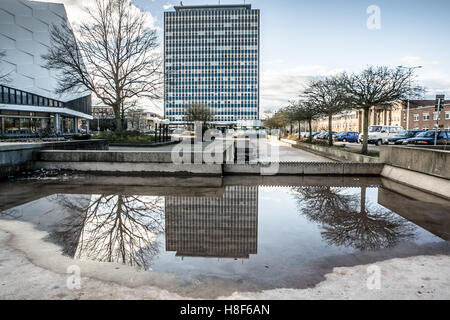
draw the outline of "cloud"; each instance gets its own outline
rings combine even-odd
[[[308,83],[310,81],[318,77],[329,76],[344,71],[343,69],[335,69],[320,65],[300,65],[292,68],[281,70],[273,69],[262,71],[261,74],[260,98],[261,114],[265,111],[272,111],[284,106],[288,105],[290,101],[297,99],[299,95]],[[275,65],[277,60],[269,62],[268,65]],[[267,65],[267,61],[262,63]]]
[[[173,4],[168,4],[170,3],[163,5],[163,9],[166,10],[168,10],[174,7]]]
[[[426,87],[426,93],[424,98],[429,99],[434,99],[435,95],[445,93],[450,95],[450,75],[442,70],[440,61],[430,61],[418,56],[406,56],[399,59],[404,65],[409,67],[416,66],[420,66],[424,67],[416,71],[417,76],[416,80],[417,84]]]
[[[65,7],[69,21],[74,26],[79,25],[83,21],[89,18],[87,10],[95,8],[95,0],[37,0],[40,2],[63,3]],[[145,11],[146,19],[146,23],[148,28],[159,29],[156,25],[157,20],[149,11]],[[131,4],[132,11],[136,11],[140,10],[135,4]]]
[[[412,66],[436,66],[440,64],[439,62],[435,61],[428,61],[420,57],[416,56],[405,56],[400,59],[400,61],[404,64],[409,67]]]

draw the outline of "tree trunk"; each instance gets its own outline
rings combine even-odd
[[[328,133],[329,131],[328,142],[329,146],[333,146],[333,142],[332,127],[332,115],[329,115],[328,120]]]
[[[361,187],[360,204],[360,212],[365,215],[366,213],[366,187],[364,186],[362,187]]]
[[[302,138],[301,137],[301,122],[299,119],[298,124],[298,139]]]
[[[115,126],[114,131],[117,132],[122,132],[122,121],[121,110],[120,106],[119,106],[114,107],[113,105],[113,108],[115,116],[115,122],[114,120]]]
[[[369,121],[370,111],[370,107],[368,108],[365,107],[363,110],[363,139],[362,154],[367,155],[368,153],[368,133]]]
[[[308,120],[309,126],[309,143],[312,143],[312,119],[310,119]]]

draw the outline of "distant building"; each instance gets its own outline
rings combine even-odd
[[[0,86],[0,135],[25,136],[38,135],[43,132],[50,132],[65,134],[72,134],[80,130],[89,130],[88,120],[92,119],[91,112],[91,92],[58,95],[54,93],[57,86],[57,72],[50,71],[42,67],[44,63],[41,56],[47,53],[50,46],[50,28],[52,24],[59,25],[68,18],[63,4],[50,3],[24,0],[0,0],[0,51],[4,51],[6,55],[0,62],[0,70],[8,74],[8,80]]]
[[[227,186],[222,197],[177,197],[169,196],[165,198],[166,232],[166,251],[175,251],[177,256],[188,257],[242,258],[247,259],[250,254],[257,254],[258,210],[258,186]]]
[[[126,117],[127,125],[127,130],[134,130],[138,131],[145,132],[152,130],[155,130],[156,126],[155,125],[161,121],[162,117],[155,113],[141,110],[134,110],[127,113]]]
[[[409,128],[411,129],[424,130],[433,129],[436,127],[438,116],[438,114],[435,110],[435,100],[413,100],[410,102],[409,123]],[[450,103],[446,103],[441,111],[439,115],[439,124],[441,129],[450,130]],[[404,107],[402,111],[402,126],[406,129],[407,116],[407,112],[406,101]]]
[[[218,125],[236,125],[238,121],[259,120],[259,55],[260,39],[259,35],[260,11],[251,8],[251,5],[211,5],[209,6],[176,6],[174,11],[164,12],[164,43],[165,77],[164,112],[166,118],[173,124],[180,124],[186,121],[184,114],[185,106],[198,103],[210,107],[214,115],[214,123]]]
[[[405,102],[401,101],[395,102],[389,106],[375,106],[370,109],[369,120],[369,126],[374,125],[401,126],[406,127],[402,122],[402,111],[405,107]],[[333,116],[333,121],[332,125],[333,131],[337,132],[352,131],[361,133],[363,130],[363,114],[362,110],[348,110]],[[314,123],[314,131],[328,131],[328,118],[324,117]]]
[[[114,109],[110,106],[98,105],[96,106],[92,106],[92,115],[93,119],[91,120],[90,129],[97,131],[103,131],[110,130],[113,128],[115,120]]]

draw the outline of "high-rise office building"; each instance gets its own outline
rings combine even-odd
[[[260,17],[259,10],[251,8],[251,5],[212,5],[210,6],[176,6],[174,11],[164,12],[165,90],[165,117],[173,123],[182,123],[186,121],[184,114],[185,107],[194,104],[200,104],[210,107],[214,115],[214,123],[226,125],[259,120],[259,33]]]

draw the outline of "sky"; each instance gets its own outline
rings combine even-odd
[[[260,79],[261,115],[265,110],[272,111],[284,106],[297,97],[306,83],[313,77],[331,75],[342,71],[359,72],[369,65],[406,66],[423,66],[417,72],[417,84],[425,86],[427,92],[424,98],[434,99],[436,94],[446,94],[450,99],[450,43],[447,38],[450,31],[450,20],[447,15],[450,10],[450,1],[445,0],[262,0],[245,1],[261,11],[261,75]],[[148,12],[149,23],[159,30],[162,48],[163,11],[173,10],[173,5],[179,5],[180,1],[164,0],[131,0],[135,6]],[[92,3],[92,0],[43,0],[64,3],[70,19],[74,24],[82,18],[83,12],[81,8]],[[183,5],[216,4],[220,1],[184,0]],[[153,111],[162,112],[162,101],[149,107]],[[221,4],[243,4],[244,0],[238,1],[221,0]]]

